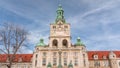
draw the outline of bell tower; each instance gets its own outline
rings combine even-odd
[[[57,14],[56,18],[55,23],[50,24],[50,35],[49,40],[50,38],[49,43],[49,47],[58,48],[65,48],[63,47],[67,48],[71,46],[71,42],[70,29],[70,24],[68,23],[66,23],[64,16],[64,11],[61,5],[59,5],[57,11],[56,12]]]

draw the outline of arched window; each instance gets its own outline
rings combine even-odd
[[[68,47],[68,43],[66,39],[65,39],[62,41],[63,47]]]
[[[58,46],[58,42],[55,38],[53,41],[53,47],[57,47]]]

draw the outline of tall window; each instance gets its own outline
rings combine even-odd
[[[109,61],[104,61],[104,66],[107,67],[109,66]]]
[[[78,56],[78,52],[74,52],[74,56]]]
[[[83,60],[84,66],[86,66],[85,55],[84,53],[83,55]]]
[[[63,47],[68,47],[68,43],[66,39],[65,39],[62,41]]]
[[[38,54],[36,54],[36,59],[38,56]]]
[[[46,64],[46,58],[43,58],[42,61],[42,65],[45,66]]]
[[[53,52],[53,56],[56,56],[57,54],[57,52]]]
[[[58,46],[58,42],[55,38],[53,41],[53,47],[57,47]]]
[[[67,63],[67,58],[64,58],[64,64],[66,67]]]
[[[35,60],[35,66],[37,66],[37,60]]]
[[[53,65],[57,65],[57,58],[53,58]]]
[[[119,61],[119,65],[120,67],[120,63]]]
[[[94,64],[95,67],[99,67],[100,65],[99,61],[95,61]]]
[[[74,61],[74,65],[77,66],[78,64],[78,58],[75,58]]]
[[[67,56],[67,52],[64,52],[64,56]]]
[[[43,56],[46,56],[48,54],[45,52],[43,52]]]

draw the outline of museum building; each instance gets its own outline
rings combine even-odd
[[[64,11],[61,5],[59,5],[57,11],[56,10],[57,14],[55,21],[55,22],[50,24],[50,32],[49,41],[48,45],[45,44],[43,39],[40,39],[40,41],[35,47],[35,51],[34,49],[33,54],[16,54],[12,68],[120,68],[120,51],[87,51],[85,44],[84,45],[79,36],[77,39],[75,44],[72,44],[71,39],[70,27],[71,27],[70,23],[67,23],[64,17]],[[7,56],[5,54],[1,54],[0,57],[0,68],[7,68],[6,65],[9,61],[7,60]]]

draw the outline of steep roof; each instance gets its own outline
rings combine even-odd
[[[103,59],[103,55],[104,57],[105,55],[107,60],[110,52],[111,51],[87,51],[88,55],[88,59],[91,60],[95,59],[94,58],[93,55],[98,55],[98,59],[101,60]],[[33,55],[34,54],[16,54],[15,57],[14,62],[19,62],[21,61],[19,61],[21,57],[22,61],[21,62],[31,62]],[[7,62],[7,55],[4,54],[0,54],[0,62]],[[120,58],[120,51],[113,51],[114,54],[115,52],[116,57],[119,58]]]
[[[103,56],[106,56],[106,59],[108,59],[110,51],[88,51],[87,54],[88,52],[88,56],[89,60],[93,60],[95,58],[92,56],[97,55],[98,55],[98,59],[100,60],[103,59]],[[113,51],[114,54],[115,52],[116,57],[119,58],[120,58],[120,51]]]
[[[15,57],[14,62],[19,62],[21,58],[21,62],[31,62],[33,54],[16,54]],[[7,55],[3,54],[0,54],[0,62],[7,62]]]

